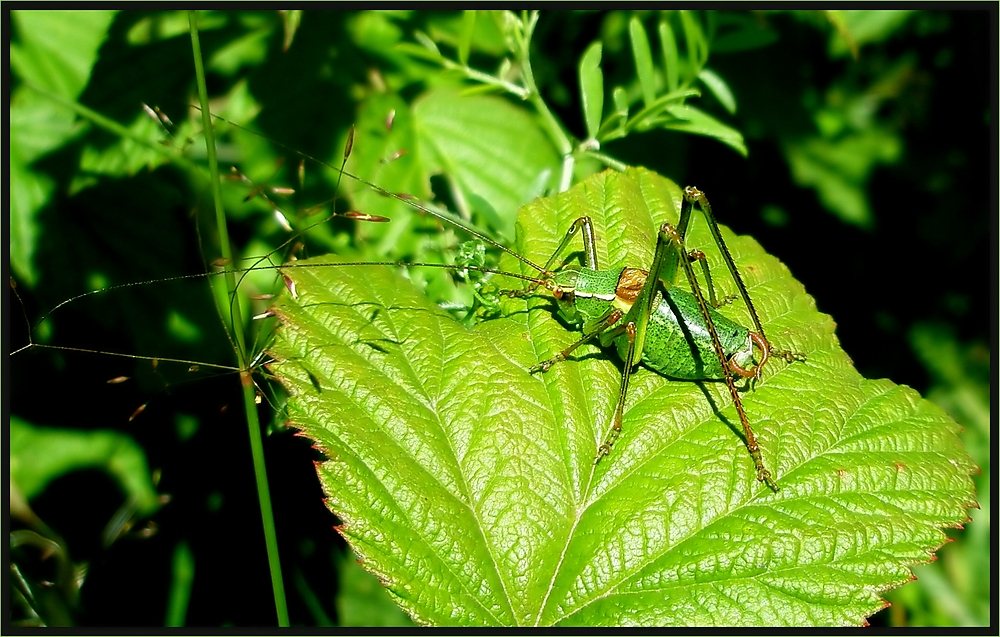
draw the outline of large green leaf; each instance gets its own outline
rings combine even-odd
[[[542,193],[550,179],[538,179],[539,175],[551,177],[559,168],[559,158],[538,122],[524,109],[495,96],[462,94],[442,87],[424,92],[410,109],[399,97],[373,96],[367,101],[358,121],[358,140],[353,149],[349,168],[389,190],[424,198],[432,197],[432,179],[439,176],[446,179],[446,190],[460,210],[472,211],[469,216],[485,220],[501,236],[513,237],[513,210]],[[393,226],[369,226],[358,229],[363,234],[395,239],[403,235],[411,219],[398,213],[405,204],[388,201],[362,184],[350,183],[345,186],[352,191],[352,204],[362,210],[377,210],[393,219]],[[406,153],[407,161],[386,161],[400,152]],[[388,113],[393,113],[391,131],[385,131]],[[382,249],[388,242],[384,239],[378,243]]]
[[[911,579],[910,565],[928,560],[945,539],[942,528],[961,525],[974,501],[971,461],[960,446],[955,422],[907,387],[860,378],[834,336],[834,326],[783,265],[750,239],[724,231],[772,342],[807,355],[806,363],[769,362],[761,380],[742,394],[768,466],[782,489],[776,493],[757,482],[725,384],[673,381],[639,367],[626,402],[623,433],[609,456],[595,466],[592,458],[608,427],[620,379],[620,362],[590,345],[544,374],[530,375],[527,370],[577,338],[551,315],[549,300],[512,301],[509,316],[467,329],[425,298],[394,268],[338,265],[329,258],[285,269],[298,293],[275,307],[282,321],[273,368],[291,392],[289,417],[327,456],[317,469],[344,538],[402,606],[420,623],[448,625],[857,625],[885,605],[879,593]],[[669,181],[645,171],[603,172],[559,196],[534,202],[520,212],[518,250],[543,263],[574,218],[586,213],[595,223],[601,265],[650,263],[657,224],[677,217],[681,191]],[[704,223],[694,222],[688,242],[714,254]],[[724,292],[732,292],[718,258],[711,262]],[[722,311],[747,322],[739,303]]]

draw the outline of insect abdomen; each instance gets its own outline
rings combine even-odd
[[[689,292],[672,287],[667,293],[666,299],[660,298],[650,317],[641,362],[652,370],[669,377],[688,380],[723,379],[725,373],[716,353],[709,333],[695,297]],[[709,312],[722,345],[727,360],[739,352],[751,352],[752,346],[747,329],[709,308]],[[616,343],[619,354],[624,357],[627,341],[620,337]]]

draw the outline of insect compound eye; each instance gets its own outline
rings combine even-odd
[[[563,303],[572,303],[574,300],[574,288],[561,286],[562,285],[556,285],[550,288],[553,298]]]

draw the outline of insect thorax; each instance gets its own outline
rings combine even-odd
[[[557,300],[560,314],[565,320],[577,324],[584,324],[599,320],[608,314],[616,303],[619,280],[625,268],[606,270],[597,270],[584,267],[580,268],[566,268],[556,273],[554,280],[564,292]],[[626,307],[623,311],[628,312]]]

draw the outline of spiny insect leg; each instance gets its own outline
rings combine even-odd
[[[719,336],[708,310],[708,304],[702,292],[690,262],[686,259],[679,259],[699,308],[712,341],[714,349],[725,372],[724,378],[742,426],[746,446],[754,463],[758,481],[764,482],[772,490],[777,491],[778,487],[764,463],[755,434],[751,426],[735,382]],[[660,240],[675,243],[679,250],[683,249],[683,239],[674,227],[667,223],[660,228]]]
[[[629,345],[626,353],[622,375],[622,379],[609,433],[599,447],[594,462],[595,464],[608,454],[621,432],[624,405],[633,368],[635,363],[637,325],[629,321],[625,326],[624,330]]]
[[[529,369],[529,373],[542,372],[546,372],[554,365],[559,362],[565,361],[568,356],[576,349],[587,342],[599,336],[606,330],[619,321],[624,314],[618,309],[612,311],[603,319],[598,323],[594,329],[586,333],[578,340],[551,358],[541,362]]]

